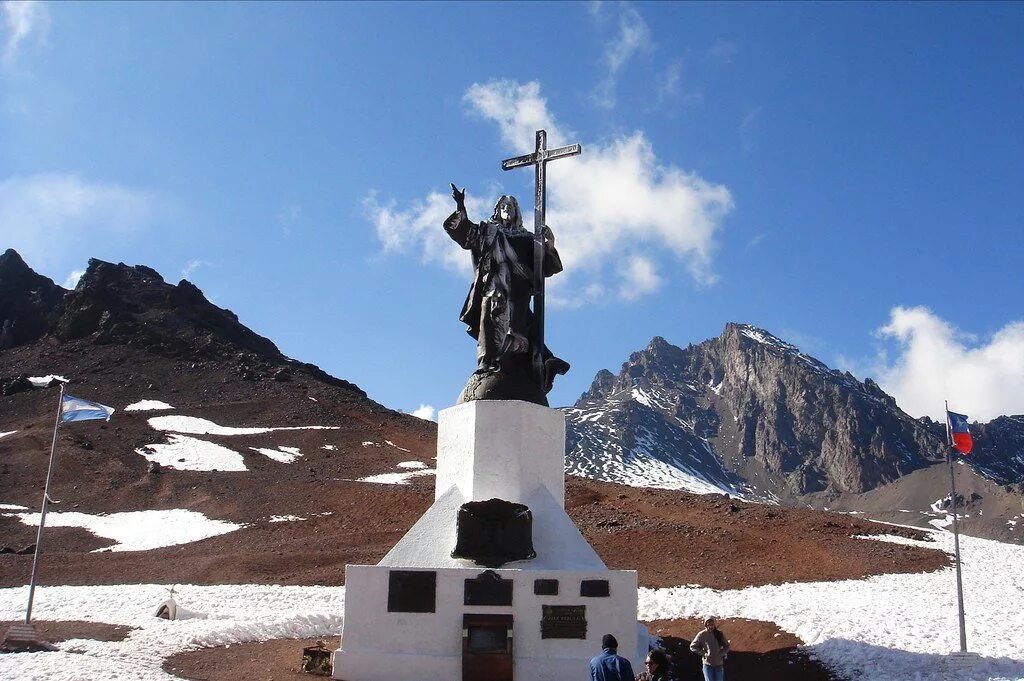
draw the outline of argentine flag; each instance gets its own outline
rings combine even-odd
[[[109,420],[115,409],[111,407],[69,395],[64,395],[62,399],[60,422],[66,422],[92,420]]]

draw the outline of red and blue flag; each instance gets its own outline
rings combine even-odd
[[[973,439],[969,427],[966,415],[953,412],[947,410],[947,416],[948,424],[953,443],[953,447],[965,455],[970,454],[973,448]]]

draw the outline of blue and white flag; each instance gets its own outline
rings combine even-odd
[[[60,422],[66,422],[92,420],[109,420],[115,409],[111,407],[65,394],[62,399]]]

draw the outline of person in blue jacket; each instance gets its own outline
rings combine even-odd
[[[629,660],[618,655],[616,651],[618,646],[617,640],[612,634],[605,634],[602,639],[602,653],[590,660],[591,681],[634,681],[635,677]]]

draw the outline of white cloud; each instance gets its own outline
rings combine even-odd
[[[656,270],[655,264],[647,258],[642,256],[632,256],[624,266],[622,276],[623,282],[618,295],[625,300],[635,300],[644,295],[653,292],[661,286],[662,280]]]
[[[54,174],[40,174],[26,177],[14,176],[0,182],[0,219],[7,245],[18,250],[35,269],[48,267],[62,254],[72,249],[104,242],[113,235],[124,234],[141,227],[150,220],[156,208],[157,198],[153,193],[120,185],[89,182],[74,175]]]
[[[616,87],[621,72],[628,62],[640,51],[648,48],[651,42],[651,33],[648,25],[635,8],[625,3],[616,5],[619,11],[616,36],[606,45],[603,57],[607,73],[594,90],[593,97],[595,103],[606,108],[613,108],[616,103]]]
[[[540,82],[534,81],[523,84],[507,79],[496,79],[483,84],[475,83],[467,89],[463,100],[471,106],[472,112],[499,124],[502,141],[512,149],[520,149],[535,139],[535,131],[543,129],[548,132],[549,146],[558,146],[566,136],[574,135],[571,130],[561,131],[548,111],[546,101],[540,94]]]
[[[652,292],[665,281],[658,269],[676,271],[666,261],[682,262],[693,279],[702,285],[714,282],[711,261],[722,219],[732,208],[732,196],[725,186],[708,182],[697,175],[659,161],[644,133],[639,131],[598,143],[584,143],[583,155],[549,164],[547,223],[552,226],[565,271],[549,281],[549,301],[555,305],[575,306],[602,300],[604,291],[630,292],[633,299]],[[471,259],[449,239],[440,226],[455,206],[449,196],[435,191],[401,209],[392,201],[382,204],[374,194],[366,199],[366,208],[386,251],[418,251],[427,262],[436,262],[454,270],[468,271]],[[503,142],[515,152],[527,151],[536,129],[543,127],[549,132],[549,147],[576,141],[548,110],[538,84],[499,80],[471,86],[464,97],[473,112],[497,124]],[[499,191],[495,187],[484,201],[468,196],[469,215],[478,220],[490,216]]]
[[[879,358],[875,370],[879,384],[896,399],[902,409],[913,416],[927,416],[944,421],[943,400],[948,399],[952,410],[966,413],[973,419],[987,421],[999,415],[1024,413],[1024,320],[1010,322],[985,341],[959,330],[924,307],[895,307],[890,314],[890,323],[876,331],[880,336],[895,340],[899,347],[899,354],[891,362],[885,355]]]
[[[413,411],[411,415],[424,420],[435,420],[435,408],[431,405],[421,404],[420,407]]]
[[[7,69],[15,68],[22,46],[32,37],[40,44],[45,41],[50,22],[48,9],[46,5],[36,0],[4,0],[0,5],[4,37],[2,60],[3,66]]]
[[[77,286],[78,282],[85,273],[85,270],[73,270],[68,276],[62,286],[67,289],[73,289]]]

